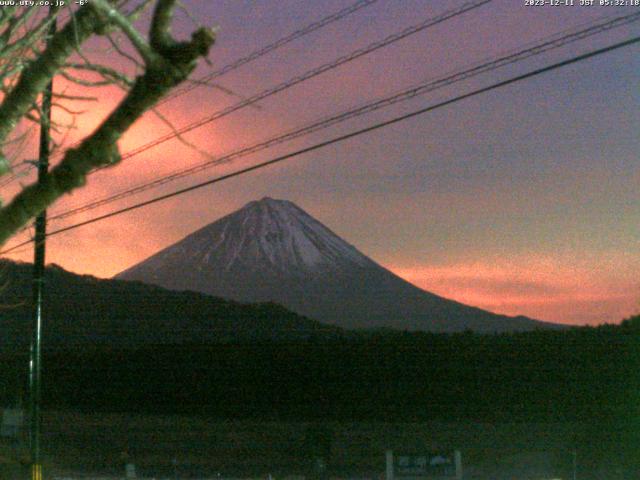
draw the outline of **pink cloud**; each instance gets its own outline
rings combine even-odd
[[[499,313],[511,315],[525,315],[544,320],[570,324],[596,324],[617,322],[639,310],[640,281],[614,275],[616,269],[615,265],[626,262],[625,256],[615,256],[607,261],[601,262],[598,269],[592,264],[576,262],[560,255],[544,257],[533,255],[507,261],[454,263],[440,266],[430,266],[390,267],[396,274],[421,288],[451,299]]]

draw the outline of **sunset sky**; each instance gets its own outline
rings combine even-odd
[[[640,162],[640,46],[636,44],[537,77],[519,82],[240,177],[50,238],[47,245],[47,260],[74,272],[108,278],[249,202],[266,196],[291,200],[372,259],[425,290],[496,312],[570,324],[616,322],[640,310]],[[49,211],[52,215],[235,150],[420,83],[517,50],[599,18],[640,12],[640,7],[571,6],[525,6],[525,0],[497,0],[411,36],[187,133],[184,137],[210,157],[174,139],[91,176],[86,187],[61,200]],[[158,111],[178,128],[353,51],[464,3],[457,0],[381,0],[215,80],[223,89],[203,85],[158,107]],[[355,2],[351,0],[241,0],[209,1],[183,0],[190,15],[178,11],[174,31],[183,37],[195,28],[193,21],[219,27],[218,40],[209,57],[211,65],[202,64],[192,78],[198,78]],[[49,224],[54,230],[406,113],[531,70],[640,35],[639,21],[436,91],[78,215]],[[92,131],[123,95],[111,87],[92,91],[101,101],[77,106],[88,111],[76,118],[78,129],[69,134],[68,144]],[[150,112],[127,133],[120,145],[123,154],[172,130]],[[85,54],[134,74],[131,65],[110,51],[102,39],[86,45]],[[31,262],[32,251],[26,247],[7,257]],[[57,78],[56,91],[79,92],[79,88]],[[18,181],[0,191],[5,201],[18,190]],[[20,158],[34,158],[36,150],[33,145]],[[58,121],[69,120],[67,113],[56,111]],[[6,248],[28,238],[21,233]]]

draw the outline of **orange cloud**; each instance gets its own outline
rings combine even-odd
[[[631,278],[614,277],[615,265],[627,260],[620,257],[601,262],[600,268],[594,268],[593,264],[583,263],[562,256],[552,257],[531,256],[507,261],[457,263],[441,266],[390,267],[396,274],[421,288],[451,299],[499,313],[511,315],[525,315],[544,320],[572,324],[597,324],[619,321],[637,311],[640,294],[640,282]]]

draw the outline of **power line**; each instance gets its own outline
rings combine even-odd
[[[467,2],[459,7],[449,10],[435,17],[431,17],[415,25],[406,28],[402,30],[338,58],[333,61],[317,67],[239,102],[165,135],[121,155],[121,160],[126,160],[163,143],[228,115],[294,86],[359,58],[417,33],[493,1],[494,0],[476,0]],[[7,185],[17,178],[19,174],[14,174],[4,183],[0,184],[0,187]],[[108,167],[101,167],[94,170],[97,171]]]
[[[358,49],[333,61],[312,69],[304,73],[263,91],[237,103],[156,139],[146,144],[136,148],[122,155],[122,160],[130,158],[163,143],[223,117],[280,92],[361,57],[417,33],[474,9],[491,2],[493,0],[475,0],[464,4],[457,8],[449,10],[435,17],[429,18],[415,25],[406,28],[399,32],[390,35],[380,40]]]
[[[217,183],[302,155],[351,138],[383,128],[475,96],[527,79],[618,49],[640,42],[640,36],[593,51],[544,67],[535,70],[455,97],[451,99],[370,126],[316,144],[234,172],[218,177],[133,205],[84,221],[52,231],[46,237],[52,236],[75,229],[140,208]],[[7,254],[33,241],[30,240],[0,252],[0,254]]]
[[[353,4],[303,27],[282,38],[230,63],[217,70],[206,75],[196,80],[191,85],[175,90],[156,104],[158,106],[189,92],[214,79],[222,76],[273,51],[326,26],[336,22],[356,12],[377,2],[379,0],[358,0]],[[22,170],[11,175],[0,184],[0,188],[8,185],[19,177],[28,174],[34,167],[31,165],[27,165]]]
[[[379,0],[359,0],[353,4],[337,12],[299,29],[280,39],[224,66],[217,70],[202,77],[195,82],[199,83],[205,83],[228,73],[277,49],[295,40],[321,28],[337,21],[353,13],[374,3]],[[157,104],[160,105],[195,89],[199,85],[192,85],[176,90],[167,96]]]
[[[228,107],[156,139],[121,155],[121,160],[128,159],[163,143],[223,117],[294,86],[359,58],[419,32],[491,2],[493,0],[477,0],[467,2],[459,7],[446,11],[438,16],[429,18],[415,25],[406,28],[396,33],[358,49],[331,62],[322,65],[270,88]],[[14,175],[7,183],[18,177]],[[95,170],[100,170],[107,167],[102,167]],[[1,188],[6,184],[0,184]]]
[[[640,12],[634,14],[605,19],[586,28],[576,31],[567,31],[548,37],[544,42],[532,45],[528,48],[510,53],[496,59],[477,64],[466,69],[429,81],[394,94],[333,116],[327,117],[305,126],[258,143],[235,151],[213,160],[168,174],[128,189],[51,216],[49,220],[59,220],[93,209],[207,169],[262,150],[270,147],[317,131],[412,98],[507,65],[521,61],[531,57],[608,30],[640,20]]]
[[[494,0],[476,0],[465,3],[459,7],[446,11],[438,16],[429,18],[415,25],[406,28],[396,33],[358,49],[333,61],[317,67],[239,102],[165,135],[121,155],[121,160],[128,159],[172,139],[180,136],[204,125],[219,119],[294,86],[359,58],[417,33],[493,1]],[[0,188],[10,183],[21,174],[14,174],[4,183],[0,184]],[[108,167],[99,167],[97,171]]]

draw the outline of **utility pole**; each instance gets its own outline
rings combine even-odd
[[[41,398],[41,348],[42,326],[42,303],[44,276],[45,258],[46,222],[46,209],[36,217],[35,224],[34,261],[32,290],[33,296],[33,315],[29,370],[30,406],[30,441],[31,463],[31,480],[43,480],[40,446],[41,416],[40,408]],[[40,134],[38,168],[38,182],[43,183],[48,175],[49,163],[50,131],[53,85],[53,80],[51,80],[43,92],[42,97],[40,116]],[[57,26],[55,16],[56,8],[52,5],[48,11],[52,22],[48,32],[47,45],[49,45],[51,37],[55,34]]]

